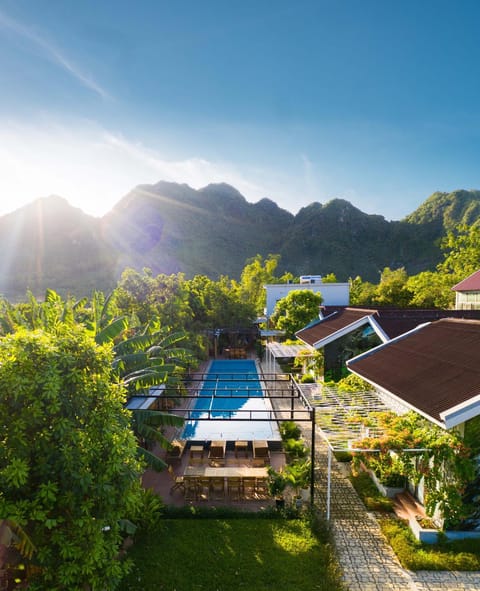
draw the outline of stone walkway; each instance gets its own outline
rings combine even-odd
[[[348,479],[344,474],[338,462],[332,457],[331,521],[333,533],[339,561],[343,572],[343,578],[348,591],[480,591],[480,572],[407,571],[400,564],[393,551],[381,532],[378,522],[373,514],[368,512]],[[326,507],[327,469],[328,456],[326,444],[318,435],[316,449],[317,482],[316,491],[316,501],[319,507]],[[305,437],[309,435],[305,429]]]
[[[331,487],[331,501],[330,514],[333,534],[338,558],[343,574],[343,580],[348,591],[480,591],[480,572],[421,571],[415,572],[408,571],[402,567],[380,529],[379,523],[373,514],[368,512],[339,463],[332,456]],[[315,500],[318,507],[326,511],[328,458],[327,446],[317,430],[315,455],[316,473]],[[300,423],[305,439],[311,442],[311,427],[306,423]],[[275,404],[277,411],[287,411],[289,403],[286,407],[277,400]]]

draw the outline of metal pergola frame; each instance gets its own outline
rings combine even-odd
[[[194,373],[183,382],[187,387],[187,393],[179,393],[174,386],[161,385],[156,393],[155,387],[151,388],[147,396],[165,401],[183,399],[192,401],[198,398],[200,392],[209,382],[213,385],[220,377],[223,383],[243,381],[247,383],[247,389],[239,389],[238,385],[230,389],[224,388],[213,396],[224,398],[250,398],[288,401],[290,405],[288,411],[276,409],[257,411],[253,410],[245,411],[222,409],[222,413],[230,413],[230,417],[221,420],[234,421],[242,421],[263,422],[267,420],[279,422],[294,421],[300,423],[310,423],[312,431],[311,446],[310,495],[310,502],[313,507],[314,500],[315,470],[315,433],[316,411],[304,395],[296,382],[290,374],[265,374],[261,372],[257,375],[234,373],[230,374]],[[218,420],[218,416],[212,418],[212,410],[195,410],[191,408],[181,409],[167,409],[160,411],[170,414],[181,414],[185,420],[204,421]],[[248,381],[257,383],[256,393],[259,389],[258,382],[263,393],[262,398],[248,390]],[[234,414],[243,413],[242,417],[237,418]],[[261,413],[262,417],[255,417],[255,413]],[[296,405],[296,401],[301,404],[301,408]],[[282,416],[287,411],[288,417]]]
[[[312,351],[308,354],[305,352],[311,350],[306,344],[291,344],[289,345],[275,341],[266,344],[265,361],[268,369],[273,372],[277,358],[295,358],[302,352],[304,357],[313,357],[316,351]]]
[[[332,456],[334,452],[381,453],[379,449],[356,448],[354,443],[365,437],[379,437],[384,432],[376,425],[365,427],[358,421],[350,421],[353,417],[368,418],[371,423],[371,412],[399,412],[400,407],[395,408],[393,404],[388,405],[375,390],[350,392],[340,391],[335,387],[319,383],[297,385],[304,397],[314,409],[318,409],[316,424],[319,428],[320,434],[327,444],[328,450],[327,491],[327,498],[326,519],[330,520],[331,490],[331,468]],[[398,451],[414,453],[420,453],[430,450],[423,448],[406,448]]]

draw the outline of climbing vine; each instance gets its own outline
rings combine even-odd
[[[454,431],[446,431],[428,421],[413,411],[400,416],[389,411],[371,413],[368,418],[358,416],[358,421],[367,426],[375,424],[378,429],[378,435],[364,437],[353,444],[354,448],[373,451],[355,452],[355,463],[362,462],[369,469],[385,480],[394,476],[402,476],[417,486],[422,478],[424,482],[425,509],[429,517],[439,513],[443,516],[444,527],[452,527],[468,515],[472,508],[463,502],[463,494],[468,483],[472,481],[475,475],[475,463],[470,449],[461,438],[460,434]]]

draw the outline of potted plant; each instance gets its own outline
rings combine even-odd
[[[283,472],[277,471],[270,466],[268,469],[268,474],[269,478],[268,485],[270,495],[275,498],[277,508],[283,508],[285,504],[285,500],[283,494],[285,489],[287,485],[287,480],[285,475]]]
[[[310,460],[297,460],[286,467],[286,476],[287,482],[295,489],[295,502],[298,508],[303,504],[303,496],[300,491],[303,489],[307,489],[310,481],[310,473],[311,465]]]

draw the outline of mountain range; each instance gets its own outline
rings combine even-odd
[[[442,257],[439,240],[459,223],[472,224],[480,220],[480,192],[475,190],[433,194],[415,211],[400,221],[387,221],[383,216],[366,214],[343,199],[334,199],[324,204],[312,203],[294,215],[267,198],[251,204],[231,185],[214,183],[196,191],[187,185],[161,181],[153,185],[139,185],[124,197],[103,218],[94,218],[73,207],[63,198],[54,196],[40,199],[0,218],[0,293],[12,301],[22,300],[28,288],[41,297],[48,286],[62,294],[90,295],[93,289],[111,290],[125,267],[138,269],[150,268],[154,274],[183,272],[188,277],[203,274],[215,279],[222,275],[238,279],[247,260],[256,255],[281,254],[277,274],[289,271],[295,275],[335,273],[340,282],[358,276],[376,283],[384,267],[396,268],[403,266],[411,274],[434,269]]]

